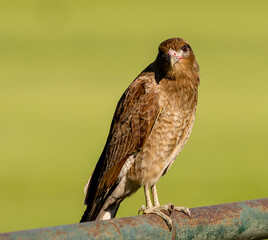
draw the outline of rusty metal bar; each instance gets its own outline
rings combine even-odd
[[[164,221],[159,217],[155,215],[147,215],[123,218],[119,218],[106,221],[100,221],[53,227],[25,231],[5,233],[0,234],[0,239],[3,240],[47,239],[55,239],[59,240],[64,239],[154,239],[202,240],[206,239],[213,240],[220,239],[229,240],[241,239],[245,240],[250,239],[263,239],[268,238],[268,198],[246,201],[217,205],[194,208],[190,209],[193,218],[189,219],[184,213],[173,212],[171,215],[174,225],[173,229],[170,232]]]

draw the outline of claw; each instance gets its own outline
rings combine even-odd
[[[170,215],[174,210],[175,206],[172,204],[171,203],[168,209]]]
[[[142,210],[143,213],[146,209],[144,205],[142,205],[139,210],[138,213],[139,215]]]
[[[177,211],[185,213],[191,220],[191,214],[189,208],[185,207],[174,207],[174,210]]]

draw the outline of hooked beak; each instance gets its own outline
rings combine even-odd
[[[175,64],[179,62],[179,60],[185,58],[181,56],[180,55],[179,53],[174,51],[170,51],[169,54],[170,58],[169,58],[171,66],[172,67],[174,67]]]
[[[170,61],[171,67],[175,67],[174,66],[178,61],[179,63],[179,58],[177,56],[171,55],[170,57]]]

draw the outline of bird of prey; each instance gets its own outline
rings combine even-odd
[[[181,211],[190,216],[189,208],[183,207],[175,207],[171,204],[160,206],[157,193],[156,184],[161,177],[165,175],[186,143],[191,132],[195,117],[198,96],[199,76],[199,67],[191,47],[187,42],[180,38],[171,38],[161,43],[158,49],[158,54],[154,62],[142,71],[126,90],[120,99],[114,114],[106,144],[89,181],[85,189],[86,196],[84,202],[87,207],[82,217],[81,222],[114,218],[121,202],[127,197],[134,193],[143,185],[147,206],[142,206],[140,210],[145,214],[152,213],[158,215],[164,219],[171,228],[172,220],[160,210],[174,210]],[[152,192],[152,201],[150,195],[150,188]]]

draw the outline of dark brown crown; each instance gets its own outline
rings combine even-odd
[[[172,49],[176,51],[178,51],[186,42],[181,38],[172,38],[168,39],[163,42],[159,45],[159,51],[167,52],[168,50]]]

